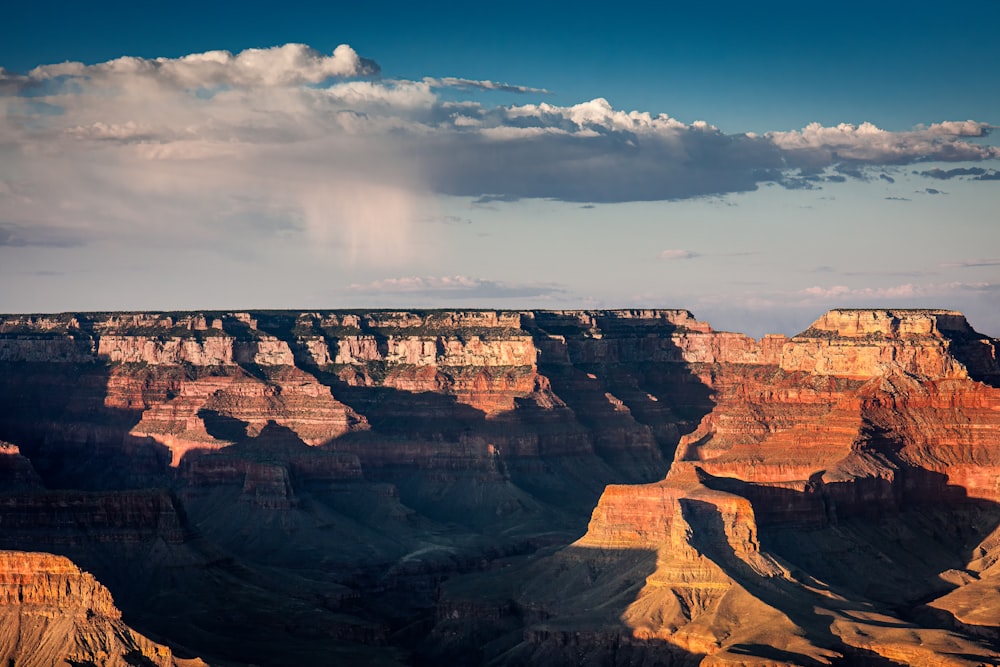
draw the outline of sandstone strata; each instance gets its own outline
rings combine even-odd
[[[139,664],[173,667],[204,665],[201,660],[180,660],[175,658],[168,647],[154,643],[125,625],[108,590],[89,574],[82,571],[66,558],[45,553],[2,551],[0,555],[0,659],[6,664],[30,667],[46,667],[83,664],[122,667]]]
[[[0,521],[8,547],[58,549],[99,575],[144,623],[191,646],[212,646],[236,662],[382,659],[390,641],[414,648],[438,600],[428,661],[470,664],[881,664],[988,664],[996,659],[1000,595],[996,595],[1000,409],[997,342],[978,334],[953,310],[833,310],[797,336],[752,337],[716,331],[684,309],[616,311],[237,312],[33,315],[0,317],[0,437],[14,444],[0,448]],[[283,658],[249,628],[263,624],[287,640]]]
[[[960,314],[952,311],[839,311],[828,313],[798,337],[755,340],[694,330],[674,335],[675,351],[712,390],[712,407],[695,429],[681,438],[671,470],[663,481],[645,485],[610,485],[603,494],[584,537],[550,560],[519,575],[527,581],[516,608],[533,610],[522,644],[494,661],[542,660],[570,664],[570,628],[589,627],[590,661],[605,660],[640,641],[659,659],[715,665],[784,664],[851,664],[978,665],[1000,662],[999,648],[982,637],[997,638],[996,538],[973,529],[967,539],[982,540],[973,560],[952,571],[949,560],[927,555],[916,572],[873,579],[857,576],[856,568],[867,568],[864,551],[880,548],[870,525],[898,525],[909,550],[941,550],[938,517],[974,515],[988,528],[999,522],[1000,434],[1000,389],[973,378],[996,378],[996,342],[975,333]],[[929,606],[931,611],[900,615],[898,604],[938,596]],[[827,544],[839,541],[838,564],[826,563],[811,544]],[[604,603],[579,588],[581,567],[590,585],[609,595]],[[646,562],[638,581],[630,567]],[[457,616],[441,622],[442,629],[454,626]]]

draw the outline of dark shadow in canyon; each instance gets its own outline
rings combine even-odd
[[[588,343],[572,344],[568,366],[545,360],[540,366],[553,372],[555,393],[570,406],[550,409],[522,397],[514,411],[492,418],[448,395],[349,384],[334,373],[296,363],[331,388],[332,395],[368,418],[372,431],[344,436],[312,449],[286,429],[270,423],[257,439],[246,437],[247,423],[210,409],[198,412],[211,436],[238,444],[189,462],[241,459],[263,464],[253,489],[288,483],[291,496],[250,495],[242,467],[216,491],[192,501],[201,490],[183,476],[188,456],[177,471],[168,469],[169,450],[148,440],[126,435],[141,419],[141,410],[105,407],[113,367],[103,364],[23,364],[0,379],[0,437],[20,445],[54,491],[36,494],[32,499],[0,503],[0,520],[8,527],[16,514],[24,530],[4,530],[3,547],[48,551],[69,556],[107,585],[137,630],[204,655],[260,664],[314,664],[344,656],[338,664],[361,664],[361,656],[385,656],[394,642],[408,650],[433,623],[435,586],[461,572],[499,573],[512,564],[529,563],[580,535],[606,483],[657,480],[666,473],[678,436],[692,429],[713,405],[707,388],[688,370],[665,330],[654,336],[642,331],[619,345],[653,348],[670,361],[661,368],[633,360],[610,367],[586,361]],[[298,572],[264,553],[261,547],[318,533],[314,560]],[[348,481],[312,477],[314,464],[358,455],[362,478]],[[599,651],[595,664],[629,664],[642,646],[625,633]],[[337,560],[321,553],[358,549],[369,545],[375,554]],[[213,524],[202,522],[214,512],[232,535],[223,545]],[[266,368],[240,362],[243,373],[271,383]],[[222,371],[181,366],[171,370],[188,378]],[[430,555],[419,554],[419,544],[440,542]],[[128,372],[152,374],[154,366],[137,365]],[[682,665],[690,658],[672,648],[669,654]],[[465,509],[464,501],[483,513],[480,517]],[[514,611],[531,619],[532,609]]]
[[[874,635],[881,628],[939,627],[951,630],[960,628],[944,619],[937,625],[926,613],[915,619],[912,608],[904,604],[905,596],[938,584],[932,580],[938,573],[955,566],[962,567],[969,557],[956,550],[945,555],[923,552],[928,560],[920,570],[908,572],[905,581],[899,580],[892,596],[879,596],[870,588],[859,590],[858,581],[860,573],[878,563],[865,554],[860,560],[845,559],[844,553],[823,555],[831,560],[840,560],[840,571],[835,571],[801,555],[809,552],[810,542],[823,532],[848,533],[856,537],[855,548],[885,548],[885,542],[869,542],[859,537],[885,531],[887,523],[874,524],[871,518],[854,517],[842,522],[832,531],[827,528],[805,528],[788,526],[760,528],[761,549],[792,565],[791,579],[763,576],[752,569],[747,562],[737,556],[725,536],[725,522],[718,508],[711,503],[688,499],[681,501],[683,514],[693,529],[691,544],[755,597],[783,613],[796,625],[806,630],[807,637],[814,645],[835,649],[846,657],[834,664],[901,665],[864,649],[846,644],[830,629],[833,617],[819,610],[827,610],[870,627]],[[899,531],[901,525],[913,529],[919,528],[914,516],[925,515],[928,508],[919,508],[911,514],[905,512],[885,519]],[[897,560],[884,570],[906,570],[909,565],[899,555],[921,543],[922,539],[915,536],[912,542],[890,555]],[[830,591],[843,595],[839,600],[809,589],[817,583],[817,579],[823,580]],[[899,623],[867,620],[872,611],[899,619]],[[767,658],[771,648],[753,653],[753,647],[743,646],[745,653]],[[796,657],[796,664],[819,664],[806,656]],[[1000,518],[1000,512],[995,504],[989,504],[994,516]],[[971,539],[982,539],[989,531],[981,531]],[[972,503],[977,512],[983,510],[983,503]],[[863,530],[855,532],[857,526],[864,526]],[[975,545],[965,542],[965,549]],[[884,573],[868,573],[877,577]]]
[[[971,330],[964,330],[942,329],[941,333],[951,342],[949,350],[954,357],[965,366],[969,373],[970,378],[996,388],[1000,386],[1000,340],[987,338]]]
[[[565,401],[580,422],[592,430],[598,430],[608,424],[614,424],[618,433],[632,431],[632,437],[643,437],[636,427],[647,429],[659,448],[664,462],[672,463],[679,438],[695,429],[701,420],[715,406],[711,391],[683,360],[683,353],[671,339],[681,329],[660,319],[651,326],[649,320],[617,318],[599,314],[594,316],[594,326],[580,320],[577,314],[539,311],[525,322],[525,329],[531,333],[539,352],[538,367],[540,373],[550,379],[554,393]],[[613,442],[596,440],[594,448],[610,457],[620,455]],[[662,475],[638,481],[657,481]]]
[[[949,612],[928,608],[925,603],[956,588],[938,576],[945,571],[965,568],[978,544],[1000,525],[1000,504],[967,497],[963,488],[948,484],[946,475],[914,467],[898,469],[895,481],[872,479],[822,485],[817,478],[805,492],[701,474],[705,486],[751,499],[756,510],[760,551],[775,556],[789,569],[788,577],[761,575],[729,545],[726,520],[716,504],[692,498],[680,499],[683,517],[691,527],[690,544],[751,595],[787,616],[813,645],[843,653],[833,665],[899,667],[904,664],[843,641],[831,628],[835,616],[859,624],[873,636],[916,628],[953,630],[994,650],[1000,650],[998,638],[961,625]],[[527,665],[539,664],[696,664],[703,656],[686,653],[668,642],[638,639],[622,620],[656,566],[656,553],[647,549],[599,549],[571,546],[489,578],[476,576],[459,578],[443,587],[437,626],[420,656],[427,666],[444,659],[473,664]],[[825,663],[813,657],[761,643],[745,642],[727,648],[732,653],[814,667]],[[975,660],[988,660],[985,653],[963,656]]]
[[[140,421],[142,410],[107,407],[104,402],[109,393],[111,367],[104,363],[4,362],[0,364],[0,438],[18,445],[24,455],[28,457],[48,489],[125,489],[168,485],[166,472],[170,459],[170,450],[149,440],[133,438],[127,434]]]
[[[423,667],[445,664],[482,665],[551,665],[556,667],[613,665],[618,666],[636,665],[693,666],[705,657],[659,639],[639,639],[619,620],[656,568],[656,551],[645,549],[617,549],[601,550],[570,546],[536,560],[513,563],[498,572],[465,576],[443,585],[434,630],[414,653],[414,664]]]
[[[963,632],[969,630],[945,610],[927,607],[927,603],[958,587],[940,576],[946,571],[963,571],[980,543],[1000,526],[1000,504],[967,496],[964,488],[949,484],[946,475],[917,467],[899,466],[894,481],[877,478],[824,484],[817,479],[804,492],[700,474],[707,487],[740,495],[752,501],[759,528],[760,548],[792,565],[794,577],[813,588],[838,592],[848,599],[870,603],[904,623]],[[703,542],[704,549],[721,549],[718,564],[729,563],[733,578],[740,570],[722,541],[714,546]],[[721,519],[717,512],[703,506],[702,516],[710,516],[709,523],[719,529]],[[853,616],[851,607],[835,606],[844,616]],[[993,648],[1000,649],[996,636],[986,635]],[[780,590],[773,594],[775,603],[781,602]],[[825,598],[819,596],[815,601],[819,607]]]
[[[436,378],[444,392],[417,392],[372,385],[363,375],[347,383],[343,377],[349,368],[316,366],[304,343],[295,334],[295,319],[288,314],[259,319],[259,327],[289,344],[298,367],[330,388],[333,396],[367,418],[371,431],[350,433],[328,442],[326,447],[359,455],[367,476],[399,485],[407,504],[432,512],[426,503],[408,491],[413,470],[437,465],[406,463],[408,445],[423,443],[427,451],[454,469],[464,456],[479,476],[497,475],[541,501],[579,515],[584,524],[606,484],[651,482],[664,478],[680,435],[693,429],[713,405],[709,390],[688,370],[670,336],[676,328],[663,322],[638,328],[612,346],[627,350],[631,360],[609,370],[597,364],[580,371],[574,358],[550,362],[548,352],[540,351],[539,372],[566,406],[541,406],[529,397],[514,397],[515,409],[490,417],[447,393],[454,369],[442,368]],[[540,328],[534,318],[528,318],[521,335],[528,333],[542,346],[551,339],[548,331]],[[634,358],[655,347],[658,356],[673,361],[662,365],[640,363]],[[383,352],[388,348],[384,332],[362,325],[362,333],[373,337]],[[386,372],[383,362],[366,363],[365,373]],[[583,336],[583,329],[556,324],[556,330]],[[402,453],[403,465],[390,461],[393,448]],[[482,373],[506,373],[512,369],[483,367]],[[335,351],[338,339],[323,335],[328,348]]]

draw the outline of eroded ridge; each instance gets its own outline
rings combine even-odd
[[[82,571],[67,558],[44,553],[12,551],[0,551],[0,658],[5,664],[32,667],[51,667],[56,665],[97,664],[113,667],[125,667],[141,664],[163,667],[195,667],[206,664],[198,659],[177,659],[167,647],[153,642],[125,625],[110,593],[90,574]]]
[[[713,409],[680,441],[670,473],[657,484],[608,486],[591,517],[587,533],[573,545],[517,574],[525,580],[519,603],[530,620],[524,641],[496,661],[534,659],[569,663],[575,628],[587,627],[590,637],[576,654],[604,660],[621,653],[706,665],[802,665],[843,664],[980,665],[999,662],[1000,598],[997,591],[1000,478],[1000,390],[979,379],[997,377],[997,342],[976,333],[959,312],[942,310],[837,310],[826,314],[800,335],[720,347],[718,354],[695,356],[686,348],[692,370],[712,389]],[[580,586],[582,582],[605,593],[603,601]]]

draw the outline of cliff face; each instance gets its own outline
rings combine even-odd
[[[599,626],[594,646],[631,646],[640,638],[649,653],[708,664],[817,664],[853,659],[859,664],[980,665],[1000,660],[997,645],[982,637],[1000,638],[1000,598],[995,593],[996,524],[1000,519],[1000,388],[977,380],[997,378],[996,342],[975,333],[960,314],[950,311],[831,311],[797,337],[730,344],[716,357],[687,355],[692,371],[713,389],[711,411],[681,441],[666,479],[650,485],[609,485],[593,512],[586,536],[527,575],[520,603],[546,618],[511,655],[567,661],[567,653],[552,650],[554,627]],[[602,611],[572,584],[582,562],[600,585],[616,591]],[[651,554],[638,580],[619,564],[629,554]],[[942,526],[956,523],[978,527],[942,535]]]
[[[50,667],[56,665],[97,664],[109,667],[127,667],[139,664],[173,667],[204,665],[200,660],[176,660],[167,646],[156,644],[124,624],[108,590],[89,574],[82,571],[66,558],[45,553],[0,551],[0,659],[7,664],[35,667]]]
[[[414,647],[436,599],[433,639],[420,649],[428,660],[500,664],[853,664],[988,664],[996,659],[1000,595],[996,594],[1000,495],[1000,373],[996,341],[980,335],[954,310],[836,310],[792,338],[717,332],[684,310],[520,312],[293,312],[8,316],[0,319],[0,437],[14,444],[0,447],[0,523],[5,547],[59,550],[99,575],[145,626],[244,663],[283,659],[245,628],[264,622],[295,641],[297,661],[309,663],[335,646],[353,659],[388,658],[392,642]],[[208,600],[193,613],[180,613],[186,597]],[[219,602],[235,592],[243,603],[235,613]]]
[[[687,368],[680,344],[703,356],[718,348],[710,328],[682,310],[534,314],[485,312],[94,314],[4,317],[0,322],[0,434],[20,449],[5,460],[23,492],[0,495],[1,544],[10,548],[53,549],[72,557],[102,578],[145,629],[246,662],[291,660],[289,649],[248,634],[255,614],[279,626],[274,635],[294,638],[298,659],[306,665],[335,648],[385,658],[389,622],[398,626],[430,608],[438,581],[500,558],[568,542],[584,528],[586,516],[607,482],[642,482],[663,477],[680,436],[694,427],[709,404],[705,388]],[[246,601],[238,615],[221,602],[232,597]],[[185,596],[205,601],[181,614]],[[381,600],[388,595],[397,601],[389,610]]]
[[[993,346],[991,342],[975,334],[961,313],[954,311],[928,311],[836,310],[828,313],[783,348],[780,363],[782,370],[848,377],[874,377],[892,369],[933,379],[969,377],[969,371],[988,370],[995,373],[995,354],[991,370],[988,361],[985,369],[977,368],[984,360],[977,359],[972,370],[954,356],[954,348],[960,347],[965,338],[972,337],[985,349]]]
[[[166,459],[175,468],[189,452],[217,450],[259,433],[270,421],[290,429],[305,442],[364,454],[378,438],[344,438],[371,430],[411,441],[462,442],[479,452],[480,466],[491,467],[494,457],[535,458],[544,453],[605,459],[625,479],[655,478],[663,473],[682,430],[689,430],[706,406],[705,392],[687,370],[686,362],[727,354],[744,363],[776,349],[735,334],[716,334],[685,311],[621,311],[574,313],[500,313],[488,312],[247,313],[15,316],[0,320],[0,364],[10,370],[0,380],[0,394],[9,408],[0,415],[0,431],[30,449],[42,474],[57,483],[66,457],[89,457],[77,463],[109,469],[106,459],[128,458],[131,478],[118,481],[125,486],[148,483]],[[146,468],[134,466],[137,456],[146,459]],[[652,362],[662,365],[634,375]]]

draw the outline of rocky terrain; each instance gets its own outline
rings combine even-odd
[[[168,647],[154,643],[126,626],[107,589],[64,557],[41,553],[0,551],[0,660],[9,665],[40,667],[83,665],[100,665],[110,667],[146,666],[151,667],[195,667],[206,664],[198,659],[188,660],[176,658]]]
[[[0,548],[57,555],[21,555],[16,571],[74,570],[77,580],[46,606],[51,645],[80,664],[112,664],[131,655],[160,664],[196,654],[211,664],[285,664],[969,665],[1000,664],[1000,370],[997,341],[976,333],[959,312],[920,310],[833,310],[793,338],[716,332],[684,310],[421,312],[92,313],[0,316],[0,440]],[[123,612],[92,602],[107,595],[106,585]],[[24,617],[9,593],[5,609]]]

